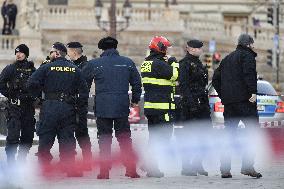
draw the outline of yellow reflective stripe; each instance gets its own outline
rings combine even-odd
[[[175,108],[175,104],[173,103],[157,103],[149,102],[145,102],[144,104],[144,108],[153,109],[170,110],[168,109],[174,110]]]
[[[151,84],[158,85],[169,86],[173,86],[173,82],[169,80],[163,79],[151,78],[147,77],[143,77],[142,79],[142,83],[145,84]]]
[[[173,62],[171,65],[172,67],[179,68],[179,63]]]
[[[170,80],[172,81],[176,81],[178,77],[178,71],[177,67],[174,67],[173,65],[173,74]]]
[[[168,113],[166,114],[165,115],[165,121],[170,121],[170,118]]]

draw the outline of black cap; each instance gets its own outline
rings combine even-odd
[[[250,35],[246,34],[241,34],[238,39],[238,45],[246,46],[254,43],[254,41],[252,37]]]
[[[195,40],[191,40],[187,42],[187,45],[192,48],[199,48],[203,47],[203,43],[201,41],[194,39]]]
[[[81,43],[77,42],[70,42],[66,45],[68,49],[69,48],[82,48],[83,47]]]
[[[27,58],[29,55],[29,47],[28,49],[27,45],[23,44],[21,44],[15,48],[15,54],[18,52],[24,53],[26,56]]]
[[[63,52],[67,53],[67,50],[64,44],[59,42],[57,42],[53,44],[52,47],[53,48]]]
[[[107,38],[103,38],[99,41],[98,46],[98,48],[104,50],[113,48],[116,49],[118,44],[118,42],[115,38],[109,37],[105,37]]]

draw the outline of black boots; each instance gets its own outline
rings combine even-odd
[[[190,164],[186,166],[183,166],[183,168],[181,172],[181,175],[188,176],[195,176],[199,175],[208,176],[208,172],[204,170],[203,166],[202,166],[201,162],[197,162],[199,163],[196,163],[196,165]]]
[[[232,178],[232,173],[231,175],[230,171],[226,172],[221,172],[221,178]]]
[[[135,178],[140,178],[140,176],[137,172],[136,170],[136,166],[130,166],[132,167],[126,168],[126,172],[125,175],[126,177]]]
[[[158,169],[150,169],[152,170],[148,170],[146,176],[148,177],[152,177],[159,178],[164,177],[164,173],[162,172]]]
[[[250,168],[252,169],[243,169],[241,170],[241,174],[249,176],[256,178],[261,178],[262,176],[262,174],[255,171],[254,168]]]
[[[262,174],[255,171],[254,168],[250,168],[252,169],[243,169],[241,170],[241,174],[256,178],[261,178],[262,176]],[[230,171],[226,172],[221,172],[221,178],[232,178],[232,176],[230,172]]]

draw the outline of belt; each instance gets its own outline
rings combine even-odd
[[[74,102],[75,104],[76,95],[72,95],[64,93],[45,93],[45,100],[55,100],[62,101],[73,104]]]

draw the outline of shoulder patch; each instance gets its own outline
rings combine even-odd
[[[141,66],[141,72],[151,72],[151,69],[153,61],[144,61]]]

